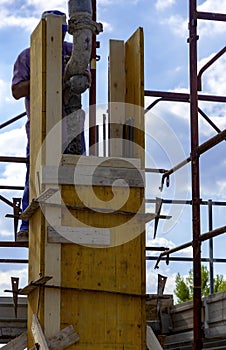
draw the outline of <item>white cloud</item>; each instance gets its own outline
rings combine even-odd
[[[226,11],[226,0],[217,1],[215,0],[205,0],[201,5],[197,6],[198,11],[209,12],[221,13],[225,13]]]
[[[175,4],[175,0],[167,0],[161,1],[163,0],[157,0],[156,4],[155,5],[156,9],[159,10],[165,10],[165,9],[170,7],[174,5]]]
[[[7,95],[8,86],[8,82],[7,84],[4,80],[0,79],[0,105],[3,105],[6,100],[5,96]]]
[[[4,172],[0,174],[0,178],[1,184],[3,187],[4,185],[7,186],[14,185],[23,186],[25,181],[25,178],[26,168],[24,164],[19,164],[15,165],[14,163],[11,163],[6,165]]]
[[[187,38],[188,36],[188,20],[179,15],[174,15],[166,18],[162,19],[160,23],[165,26],[166,25],[168,26],[171,31],[175,34],[180,37]]]
[[[175,243],[174,243],[171,241],[170,241],[163,237],[156,237],[156,239],[148,239],[146,244],[148,245],[146,246],[160,247],[160,246],[162,247],[166,247],[170,249],[174,248],[175,247]],[[153,252],[152,251],[153,256],[155,253],[155,255],[159,255],[159,253]]]
[[[113,28],[111,24],[107,22],[103,21],[101,21],[102,25],[103,25],[103,29],[104,33],[109,33],[113,31]]]
[[[26,138],[25,129],[26,128],[22,127],[20,129],[18,128],[0,134],[1,135],[0,140],[0,151],[1,155],[8,156],[18,156],[25,157],[25,152],[27,139]]]
[[[226,56],[225,54],[222,56],[216,61],[203,73],[202,84],[203,89],[204,93],[206,91],[211,94],[225,96],[226,94],[226,85],[225,70],[226,60]],[[199,63],[199,67],[204,67],[205,63],[209,62],[212,57],[217,53],[213,53],[208,57],[202,59]]]
[[[209,37],[215,38],[217,34],[224,34],[226,29],[226,25],[224,22],[216,21],[203,20],[199,20],[198,23],[198,29],[199,33],[197,34],[211,38]],[[203,12],[226,13],[226,0],[217,1],[215,0],[207,0],[197,7],[198,11]]]

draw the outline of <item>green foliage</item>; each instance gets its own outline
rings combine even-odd
[[[184,278],[180,276],[179,272],[176,277],[175,283],[176,283],[175,295],[177,296],[178,302],[179,303],[180,303],[191,300],[191,297],[189,288],[184,281]]]
[[[176,287],[174,291],[175,294],[177,298],[177,302],[180,303],[192,300],[193,298],[193,270],[191,269],[188,274],[189,275],[185,278],[183,277],[178,273],[175,280]],[[201,268],[201,276],[202,280],[201,287],[201,293],[203,297],[208,296],[210,293],[209,276],[209,272],[207,266],[202,265]],[[218,273],[214,279],[214,293],[221,292],[226,290],[226,280],[223,279],[223,275],[218,275]]]

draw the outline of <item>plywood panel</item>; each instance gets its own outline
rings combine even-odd
[[[60,161],[62,151],[62,127],[61,123],[62,119],[62,22],[60,17],[52,16],[48,16],[46,23],[46,160],[45,164],[48,166],[53,165],[57,166]],[[60,330],[60,289],[46,289],[45,292],[44,319],[44,331],[46,337],[51,337]],[[51,276],[53,277],[49,284],[61,286],[61,244],[48,244],[47,237],[48,222],[46,220],[45,225],[45,275]],[[57,225],[61,225],[61,209],[57,208],[45,207],[45,213],[46,217],[51,219]]]
[[[41,21],[32,34],[31,39],[31,65],[30,96],[31,100],[30,113],[30,168],[30,200],[37,197],[38,193],[37,192],[37,163],[40,162],[40,164],[45,161],[45,154],[40,152],[40,157],[37,161],[37,157],[44,139],[46,130],[45,125],[45,87],[46,83],[45,79],[46,75],[46,62],[45,39],[46,35],[45,26],[45,22]],[[40,209],[38,209],[29,222],[29,277],[28,275],[29,282],[38,278],[40,274],[44,274],[44,218]],[[43,293],[40,294],[40,307],[38,310],[38,291],[37,289],[28,296],[28,347],[30,348],[35,345],[33,339],[31,331],[32,314],[38,312],[41,324],[43,325]],[[42,191],[41,186],[38,190]]]
[[[143,29],[139,27],[136,32],[129,38],[125,44],[125,60],[126,82],[126,94],[125,99],[126,105],[126,118],[134,118],[134,157],[140,158],[142,161],[142,167],[144,167],[144,148],[145,144],[144,125],[144,113],[143,109],[144,105],[144,44]]]
[[[110,125],[109,154],[112,156],[123,156],[123,124],[125,121],[125,93],[126,89],[125,78],[125,48],[124,41],[120,40],[110,40],[109,49],[109,108],[108,106]]]
[[[61,69],[62,65],[62,22],[61,18],[54,16],[49,16],[46,20],[42,20],[32,35],[31,40],[31,137],[30,141],[31,145],[31,188],[30,193],[31,199],[36,197],[45,190],[45,184],[38,184],[41,165],[57,165],[61,156],[61,125],[53,132],[55,125],[62,119],[62,73]],[[40,274],[53,276],[51,283],[53,284],[60,285],[60,245],[50,246],[47,242],[47,225],[43,212],[39,209],[30,219],[29,245],[29,281],[37,279]],[[39,320],[46,336],[50,337],[60,329],[60,291],[59,290],[47,290],[41,294],[40,304]],[[32,312],[37,312],[38,295],[36,291],[29,296],[30,305],[29,312],[29,324],[30,326]],[[46,208],[44,213],[46,217],[51,217],[55,224],[60,224],[60,209]],[[30,334],[27,338],[31,339]]]

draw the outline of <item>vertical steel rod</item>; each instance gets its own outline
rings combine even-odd
[[[92,44],[91,61],[90,67],[92,80],[89,97],[89,103],[90,107],[89,114],[89,154],[92,155],[96,155],[97,151],[96,138],[96,89],[96,35],[93,34]],[[92,0],[92,2],[93,20],[96,21],[96,0]]]
[[[202,350],[202,338],[201,315],[201,243],[199,239],[200,237],[200,190],[199,186],[200,182],[199,167],[199,155],[198,148],[199,144],[198,127],[198,104],[197,81],[197,42],[198,38],[197,33],[197,0],[190,0],[189,5],[189,41],[190,75],[190,120],[191,128],[190,132],[191,136],[191,162],[192,184],[192,217],[193,239],[193,266],[194,278],[193,285],[194,289],[193,296],[193,325],[194,329],[193,350]]]
[[[210,281],[210,295],[214,294],[214,275],[213,258],[213,238],[210,238],[209,241],[209,259],[210,259],[209,263]],[[208,208],[209,226],[209,231],[212,231],[213,229],[213,223],[212,206],[212,200],[208,200]]]

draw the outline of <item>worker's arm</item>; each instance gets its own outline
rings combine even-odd
[[[12,84],[11,90],[12,88],[12,94],[15,99],[19,99],[23,97],[29,96],[30,94],[30,80],[26,80],[28,81],[23,81],[17,84],[13,85]]]

